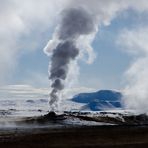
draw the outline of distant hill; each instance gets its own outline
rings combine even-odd
[[[123,107],[121,100],[122,98],[122,94],[119,92],[111,90],[98,90],[100,91],[89,93],[81,93],[77,95],[72,98],[72,101],[79,103],[83,103],[85,105],[82,108],[82,110],[89,109],[93,111],[98,111],[110,109],[118,109]]]

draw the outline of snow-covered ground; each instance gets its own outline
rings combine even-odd
[[[28,116],[41,115],[45,114],[50,110],[48,102],[48,98],[49,90],[46,88],[36,88],[26,85],[9,85],[11,86],[1,87],[0,90],[0,116]],[[59,111],[96,111],[109,110],[121,109],[122,105],[121,104],[121,93],[119,92],[114,91],[110,90],[106,90],[94,91],[86,88],[76,89],[76,88],[71,90],[67,90],[67,92],[59,103]],[[86,93],[81,93],[83,92],[88,92]]]
[[[114,122],[106,122],[111,119],[112,121],[115,119],[120,122],[124,121],[124,117],[132,115],[136,115],[136,113],[130,110],[125,110],[123,105],[122,102],[122,96],[121,92],[113,90],[102,90],[96,91],[84,88],[82,89],[75,89],[69,90],[65,96],[69,96],[67,97],[63,97],[63,99],[59,102],[59,106],[58,113],[66,113],[68,114],[68,118],[62,122],[62,124],[83,125],[107,125],[114,124]],[[49,113],[50,108],[48,102],[48,89],[44,89],[34,88],[29,86],[25,86],[21,85],[23,86],[10,86],[4,87],[0,89],[0,113],[1,121],[8,120],[16,120],[16,118],[31,117],[44,115]],[[83,120],[83,119],[81,121],[81,117],[87,117],[91,120],[92,118],[92,121]],[[81,116],[78,119],[77,116]],[[84,91],[85,93],[82,92]]]

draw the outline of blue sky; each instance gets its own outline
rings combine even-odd
[[[79,81],[78,86],[83,86],[93,88],[114,89],[118,89],[122,88],[123,81],[122,80],[124,71],[126,70],[130,62],[131,58],[128,54],[120,50],[120,46],[117,46],[116,41],[122,29],[128,28],[129,29],[138,25],[141,20],[145,23],[141,17],[138,18],[138,14],[134,12],[129,10],[120,14],[117,18],[113,20],[109,26],[101,26],[97,35],[92,45],[97,56],[93,64],[88,65],[83,61],[79,61],[80,70]],[[30,42],[40,42],[37,45],[36,50],[26,52],[21,54],[18,60],[19,60],[17,67],[15,71],[7,84],[19,84],[28,83],[37,87],[48,87],[48,65],[50,58],[44,54],[43,49],[46,44],[51,37],[52,31],[50,30],[43,33],[39,37],[37,33],[33,33],[29,36],[22,38],[22,40],[27,40]],[[41,75],[43,82],[40,78],[38,82],[37,79],[36,75]],[[21,49],[22,51],[25,49]],[[28,81],[32,79],[32,81]]]

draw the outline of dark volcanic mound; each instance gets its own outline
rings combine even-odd
[[[80,120],[83,126],[83,121],[89,121],[91,126],[91,121],[94,122],[103,123],[107,123],[119,125],[148,125],[148,117],[146,114],[132,115],[125,114],[113,112],[77,112],[71,112],[65,111],[64,113],[60,114],[58,114],[54,112],[50,112],[44,116],[34,117],[32,117],[26,118],[22,121],[28,124],[43,124],[53,122],[66,123],[63,121],[68,120]]]

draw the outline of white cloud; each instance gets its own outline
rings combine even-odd
[[[139,56],[142,54],[143,55],[148,54],[148,49],[147,45],[148,37],[148,27],[142,26],[140,27],[136,27],[132,30],[130,31],[126,29],[122,30],[120,34],[120,36],[118,42],[117,40],[118,44],[122,44],[124,45],[122,51],[123,50],[125,50],[131,54],[133,54]],[[124,48],[125,45],[126,48]]]

